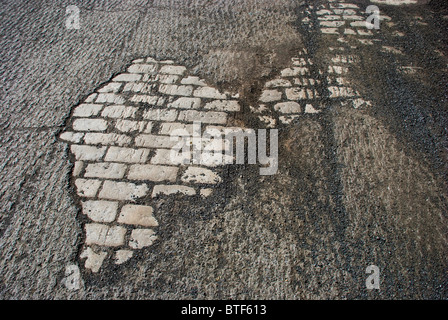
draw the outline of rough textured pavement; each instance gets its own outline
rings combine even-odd
[[[447,41],[448,11],[442,1],[406,6],[378,5],[383,19],[379,30],[367,30],[360,24],[368,15],[364,12],[370,1],[176,1],[3,1],[1,8],[1,134],[0,297],[4,299],[103,298],[160,299],[429,299],[448,298],[447,223]],[[137,249],[127,261],[117,265],[111,252],[98,270],[86,267],[86,217],[82,212],[78,187],[73,180],[75,162],[71,147],[62,137],[76,121],[75,108],[122,73],[149,56],[159,61],[168,59],[217,90],[237,100],[240,108],[226,113],[226,125],[247,128],[279,128],[279,165],[277,175],[261,176],[257,165],[231,165],[219,168],[220,182],[209,196],[175,194],[139,204],[153,206],[157,222],[157,240],[149,246]],[[380,268],[381,290],[365,290],[366,267],[373,264]],[[66,266],[79,265],[83,286],[74,291],[65,285]],[[65,29],[66,6],[79,6],[81,25],[79,30]],[[174,121],[187,122],[196,115],[180,109]],[[148,114],[135,121],[152,121]]]

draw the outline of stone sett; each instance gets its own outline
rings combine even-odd
[[[123,245],[126,232],[126,228],[119,226],[109,226],[104,224],[94,223],[90,223],[85,225],[86,239],[86,244],[91,245],[95,244],[96,245],[109,246],[113,247]]]
[[[117,147],[110,147],[105,156],[105,161],[115,162],[136,163],[142,163],[146,161],[148,157],[149,153],[149,149],[136,149]]]
[[[98,178],[117,179],[123,178],[126,170],[126,165],[117,163],[91,163],[86,166],[84,177],[94,178]]]
[[[178,171],[178,167],[165,166],[146,164],[142,165],[140,164],[130,165],[130,169],[128,175],[128,179],[135,180],[147,180],[157,182],[165,181],[174,182],[176,179]]]
[[[83,213],[89,217],[89,218],[95,222],[105,223],[109,223],[114,221],[116,217],[117,213],[118,206],[118,202],[107,201],[101,200],[93,201],[95,200],[86,201],[82,202],[82,209]]]
[[[102,188],[98,196],[100,199],[117,200],[134,200],[138,198],[146,196],[149,190],[148,186],[146,184],[142,184],[138,185],[133,183],[123,182],[117,182],[105,180]]]

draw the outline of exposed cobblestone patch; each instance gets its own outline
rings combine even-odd
[[[205,128],[214,128],[223,133],[239,128],[228,127],[232,113],[243,111],[238,96],[220,92],[198,77],[190,75],[185,67],[177,65],[172,61],[158,61],[152,58],[136,59],[124,73],[117,75],[75,108],[60,138],[70,144],[70,149],[74,162],[73,179],[82,207],[82,212],[89,221],[84,225],[85,244],[80,257],[86,258],[85,267],[97,273],[106,257],[113,258],[116,264],[124,263],[133,256],[133,251],[149,247],[158,239],[157,227],[164,222],[159,220],[151,199],[169,196],[210,196],[216,186],[223,182],[218,164],[203,157],[201,163],[186,164],[182,158],[173,161],[171,150],[177,142],[170,139],[170,134],[175,130],[180,130],[189,135],[195,134],[193,122],[201,120]],[[330,1],[313,9],[321,36],[329,38],[328,57],[329,65],[317,66],[305,48],[290,60],[290,65],[279,72],[279,76],[266,82],[258,98],[258,104],[249,106],[251,112],[257,116],[262,126],[269,128],[290,124],[306,114],[312,117],[326,111],[324,101],[336,101],[354,108],[371,105],[350,84],[346,76],[359,58],[355,55],[347,53],[354,39],[361,46],[374,44],[376,31],[367,29],[365,22],[367,15],[357,5],[339,1]],[[310,16],[303,19],[303,24],[312,23],[310,10]],[[227,147],[219,146],[218,151]]]

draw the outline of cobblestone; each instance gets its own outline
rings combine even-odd
[[[148,157],[149,153],[149,149],[136,149],[116,147],[110,147],[105,156],[105,161],[117,162],[134,163],[142,163],[146,161]]]
[[[158,223],[153,215],[153,209],[151,206],[135,205],[125,205],[121,210],[120,214],[118,218],[118,222],[124,224],[141,226],[148,227],[157,227]]]
[[[114,163],[91,163],[86,166],[84,177],[94,178],[98,178],[117,179],[123,178],[126,170],[126,165],[122,164]]]
[[[125,135],[113,133],[92,133],[90,132],[85,134],[84,138],[84,142],[87,144],[95,144],[106,145],[116,145],[121,146],[130,144],[132,139],[129,137]]]
[[[137,185],[133,183],[121,182],[117,182],[105,180],[102,188],[99,194],[98,198],[102,199],[117,200],[134,200],[138,198],[146,196],[149,189],[146,184]]]
[[[170,195],[180,193],[186,195],[195,195],[196,193],[194,189],[190,187],[179,185],[157,185],[153,188],[152,197],[156,197],[160,194],[166,195]]]
[[[106,223],[113,222],[117,214],[118,202],[104,201],[99,200],[95,201],[92,200],[88,201],[84,201],[82,204],[83,213],[88,216],[91,220],[95,222]]]
[[[153,243],[157,238],[153,229],[135,229],[133,230],[132,231],[129,246],[134,249],[140,249],[146,247],[151,246]]]
[[[101,104],[82,104],[75,108],[73,115],[75,117],[89,117],[97,115],[102,108],[104,106]]]
[[[71,145],[71,151],[75,156],[76,160],[92,161],[96,161],[101,159],[105,153],[106,151],[106,147],[84,146],[86,145]]]
[[[124,237],[126,232],[125,228],[118,226],[112,226],[110,227],[104,224],[95,223],[85,224],[86,238],[86,244],[91,245],[95,244],[96,245],[109,246],[113,247],[123,245],[124,243]]]
[[[115,118],[119,118],[121,119],[126,118],[130,118],[135,117],[135,113],[137,109],[134,107],[129,107],[121,105],[116,105],[112,106],[108,106],[103,110],[101,115],[104,117]]]
[[[191,122],[198,121],[203,123],[212,124],[225,124],[227,121],[227,114],[223,112],[213,112],[211,111],[207,112],[192,110],[187,110],[185,111],[181,111],[179,114],[178,120],[180,121]]]
[[[102,119],[97,119],[79,118],[81,119],[76,119],[73,123],[73,129],[76,131],[104,131],[107,129],[107,125],[108,125],[106,121]]]
[[[144,165],[131,165],[128,175],[128,179],[135,180],[147,180],[157,182],[166,181],[175,182],[179,168],[175,167],[166,166],[150,165],[146,164]]]

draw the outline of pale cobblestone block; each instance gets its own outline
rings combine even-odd
[[[307,104],[305,107],[305,111],[304,112],[309,114],[313,114],[320,113],[320,110],[315,109],[311,104]]]
[[[160,77],[160,75],[158,74],[143,74],[143,76],[141,80],[142,82],[146,82],[153,83],[153,84],[158,81],[159,81]]]
[[[322,33],[327,34],[334,34],[339,35],[339,32],[337,28],[322,28],[321,31]]]
[[[153,209],[151,206],[135,205],[125,205],[121,210],[120,214],[117,221],[119,223],[131,225],[137,225],[147,227],[154,227],[158,226],[158,222],[153,215]]]
[[[79,178],[75,180],[75,184],[77,189],[77,194],[82,197],[94,197],[96,194],[101,184],[101,180],[87,179],[79,179]]]
[[[275,80],[268,81],[265,85],[266,88],[286,87],[290,87],[291,86],[291,82],[285,79],[273,79]]]
[[[83,213],[89,217],[89,218],[95,222],[105,223],[109,223],[114,221],[117,214],[118,202],[107,201],[101,200],[97,201],[91,200],[82,202],[82,209]]]
[[[330,4],[330,7],[333,8],[346,8],[359,9],[359,6],[355,4],[347,3],[338,3],[337,5],[333,4]]]
[[[350,26],[355,27],[362,27],[366,28],[367,26],[366,21],[353,21],[355,22],[351,22],[350,25]]]
[[[314,91],[311,89],[306,89],[308,99],[313,99],[315,98]]]
[[[151,105],[158,105],[161,97],[152,95],[133,95],[130,100],[133,102],[139,103],[137,102],[147,103]]]
[[[120,119],[116,122],[115,128],[118,130],[122,132],[130,132],[137,131],[141,132],[145,130],[145,127],[147,130],[147,125],[150,124],[145,121],[137,121]]]
[[[259,105],[254,107],[255,106],[249,106],[250,110],[255,113],[262,113],[269,110],[266,105],[262,104]]]
[[[110,147],[105,157],[105,161],[115,162],[138,163],[143,163],[147,160],[149,153],[149,149],[136,149],[117,147]]]
[[[159,62],[161,64],[174,64],[174,61],[172,60],[164,60]]]
[[[113,82],[106,84],[106,85],[98,90],[98,92],[103,93],[117,93],[121,87],[122,85],[122,83],[114,82]]]
[[[111,105],[113,106],[108,106],[104,108],[101,115],[104,117],[115,118],[130,118],[135,117],[135,114],[138,108],[134,107],[127,106],[121,105]]]
[[[191,196],[196,194],[195,190],[193,188],[185,186],[179,185],[157,185],[153,187],[152,197],[156,197],[160,194],[167,195],[178,194],[178,193]]]
[[[116,77],[112,79],[112,81],[121,82],[135,82],[141,80],[142,75],[141,74],[129,73],[124,73],[116,76]]]
[[[218,124],[225,124],[227,121],[227,114],[223,112],[216,112],[210,111],[208,112],[192,110],[188,110],[184,111],[181,111],[179,114],[178,121],[192,122],[197,121],[205,123]]]
[[[114,226],[110,227],[106,225],[97,223],[85,224],[86,245],[96,245],[116,247],[124,244],[124,237],[126,233],[126,228],[119,226]]]
[[[328,69],[328,73],[331,74],[333,73],[338,74],[343,74],[348,73],[349,69],[347,67],[339,66],[329,66]]]
[[[354,29],[347,28],[345,29],[344,30],[344,34],[349,35],[356,35],[356,31],[352,30]]]
[[[146,196],[149,190],[146,184],[137,185],[132,183],[122,182],[117,182],[105,180],[102,188],[98,196],[100,199],[119,200],[135,200],[136,198],[140,198]]]
[[[96,161],[101,159],[105,153],[107,148],[105,147],[86,146],[84,145],[71,145],[71,151],[75,156],[76,160],[91,161]]]
[[[97,115],[104,105],[100,104],[80,104],[80,105],[76,107],[73,113],[74,118],[75,117],[89,117]]]
[[[131,233],[131,237],[129,242],[129,246],[134,249],[139,249],[152,245],[155,240],[157,240],[157,237],[152,229],[134,229]]]
[[[201,99],[199,98],[195,98],[181,97],[169,104],[169,107],[183,109],[197,109],[199,108],[201,103]]]
[[[195,159],[193,159],[192,163],[196,165],[200,165],[208,167],[212,167],[212,168],[228,164],[234,163],[234,156],[231,156],[226,154],[210,152],[202,152],[199,161]],[[275,119],[271,119],[274,120],[275,122]]]
[[[173,147],[178,143],[178,139],[171,140],[171,137],[169,136],[155,135],[144,134],[137,136],[135,139],[135,144],[137,147],[156,148],[165,148],[169,149]]]
[[[302,75],[306,75],[309,73],[309,69],[306,67],[293,67],[291,68],[287,68],[281,71],[281,76],[284,77],[292,77]]]
[[[336,15],[329,15],[325,16],[322,16],[318,17],[318,20],[324,21],[333,20],[340,20],[341,18],[340,16]]]
[[[166,84],[161,84],[159,87],[159,92],[165,94],[170,95],[191,96],[191,95],[193,91],[193,86],[180,85]]]
[[[280,122],[286,124],[290,124],[294,121],[299,118],[299,115],[287,115],[285,116],[280,116],[279,119]]]
[[[156,154],[152,157],[151,162],[151,164],[173,165],[178,165],[183,164],[190,163],[190,161],[191,155],[189,154],[185,155],[185,154],[175,152],[170,149],[156,149]]]
[[[128,92],[130,91],[135,93],[139,93],[142,89],[145,84],[152,86],[151,85],[153,84],[148,84],[144,82],[129,82],[127,83],[126,83],[123,89],[123,92]]]
[[[357,29],[358,34],[364,36],[373,36],[373,35],[372,31],[369,30]]]
[[[119,145],[117,146],[129,145],[132,141],[131,137],[114,133],[86,133],[84,138],[84,142],[87,144],[91,144],[112,145]]]
[[[305,58],[291,58],[291,60],[294,66],[298,66],[303,67],[307,65],[308,64]]]
[[[278,111],[282,113],[301,113],[301,109],[302,111],[300,104],[299,104],[295,102],[281,102],[283,103],[279,103],[274,106],[274,110]]]
[[[145,129],[142,131],[145,133],[150,133],[152,132],[153,124],[152,122],[148,122]]]
[[[352,88],[346,87],[341,87],[331,86],[333,87],[328,87],[328,89],[330,92],[330,98],[345,97],[352,97],[356,94],[355,93]]]
[[[178,110],[168,109],[150,109],[144,113],[143,118],[147,120],[158,121],[166,121],[170,122],[176,120],[178,114]]]
[[[192,136],[193,132],[193,125],[191,124],[186,124],[175,122],[170,122],[168,123],[162,123],[159,133],[161,135],[171,135],[174,131],[178,131],[180,130],[185,131],[186,135]]]
[[[129,92],[129,91],[137,93],[151,93],[153,88],[155,88],[155,84],[150,83],[138,82],[136,83],[132,82],[128,82],[123,89],[123,92]]]
[[[136,59],[132,61],[133,64],[144,63],[145,61],[145,59],[141,58],[137,59]]]
[[[117,163],[92,163],[87,165],[85,172],[84,177],[98,178],[117,179],[123,178],[126,170],[126,165]]]
[[[343,15],[356,15],[357,12],[354,10],[350,9],[346,9],[344,10],[343,11]]]
[[[200,195],[205,198],[206,197],[210,196],[213,192],[213,189],[211,188],[202,188],[200,191]]]
[[[168,74],[162,74],[161,76],[160,74],[158,81],[163,84],[174,84],[178,81],[180,77],[176,75]]]
[[[152,64],[134,64],[130,66],[127,71],[130,73],[153,73],[157,71],[157,69],[156,65]]]
[[[204,86],[208,86],[207,85],[204,80],[200,79],[199,77],[193,76],[189,76],[185,78],[184,77],[181,81],[181,84],[188,85]]]
[[[238,102],[239,101],[231,100],[215,100],[205,104],[204,108],[206,109],[220,111],[235,112],[240,111],[240,106]]]
[[[333,13],[329,10],[323,9],[318,11],[315,13],[318,15],[330,15]]]
[[[84,162],[82,161],[75,161],[75,163],[73,169],[72,175],[75,177],[79,176],[84,166]]]
[[[115,264],[119,265],[124,263],[130,259],[133,255],[133,251],[129,250],[121,249],[119,251],[118,249],[115,255]]]
[[[300,100],[307,99],[306,90],[303,88],[290,88],[285,90],[286,95],[288,100]]]
[[[194,91],[193,96],[198,97],[216,99],[225,99],[227,98],[225,94],[221,94],[217,89],[210,87],[199,87]]]
[[[121,104],[125,102],[125,99],[122,97],[114,93],[101,93],[97,95],[96,103],[108,103]]]
[[[63,132],[60,136],[61,139],[67,141],[74,143],[79,143],[83,137],[84,135],[84,133],[72,132]]]
[[[100,119],[79,118],[73,122],[73,129],[76,131],[103,131],[107,129],[107,121]]]
[[[80,256],[81,260],[86,258],[85,264],[85,268],[90,270],[95,273],[97,273],[101,267],[102,264],[104,260],[107,256],[107,252],[101,251],[98,254],[89,247],[88,247],[83,251]]]
[[[344,15],[343,18],[345,20],[356,20],[361,21],[365,20],[365,18],[361,16],[355,15]]]
[[[281,100],[282,96],[282,92],[277,90],[263,90],[263,91],[259,99],[262,102],[269,102]]]
[[[198,167],[188,167],[188,168],[184,174],[182,175],[181,180],[186,183],[210,184],[216,184],[222,181],[218,174],[209,169],[202,168]]]
[[[178,167],[165,166],[155,165],[149,165],[145,164],[145,165],[136,164],[131,166],[128,175],[128,179],[135,180],[147,180],[157,182],[165,181],[174,182],[176,179],[178,171]]]
[[[335,20],[337,21],[321,21],[320,24],[321,26],[328,27],[336,27],[336,28],[341,26],[345,24],[345,21],[339,21]]]
[[[358,39],[359,42],[365,45],[374,45],[374,42],[368,39]]]
[[[186,67],[182,66],[181,66],[166,65],[162,67],[159,72],[161,73],[179,75],[183,75],[186,70]]]
[[[94,94],[91,94],[86,98],[84,102],[87,103],[93,103],[97,97],[98,94],[96,93],[92,93]]]

